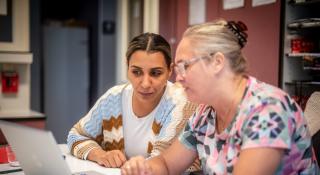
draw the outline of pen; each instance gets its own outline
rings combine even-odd
[[[0,174],[5,174],[12,173],[16,172],[23,171],[20,167],[19,169],[14,169],[10,170],[0,171]]]

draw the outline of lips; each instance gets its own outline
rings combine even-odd
[[[151,92],[139,92],[140,95],[147,97],[152,96],[153,93]]]

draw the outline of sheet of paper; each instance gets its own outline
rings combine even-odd
[[[7,15],[7,0],[0,0],[0,15]]]
[[[244,7],[244,0],[223,0],[223,8],[224,10],[233,9],[237,8]]]
[[[252,0],[252,6],[254,7],[258,6],[265,5],[269,4],[274,3],[277,1],[275,0]]]
[[[198,23],[203,23],[205,22],[206,12],[206,0],[189,0],[189,22],[188,20],[189,25],[200,24]]]

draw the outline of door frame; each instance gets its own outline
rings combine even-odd
[[[128,81],[127,80],[126,72],[127,68],[126,59],[125,54],[128,46],[130,29],[129,28],[129,13],[128,15],[129,7],[129,0],[117,0],[117,20],[116,45],[116,82],[117,84]],[[144,0],[143,8],[144,6],[143,15],[143,32],[148,32],[159,33],[159,0]]]

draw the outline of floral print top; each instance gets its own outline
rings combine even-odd
[[[285,93],[280,89],[259,81],[252,77],[248,77],[246,89],[233,120],[229,126],[224,131],[219,134],[215,131],[215,110],[210,106],[204,105],[200,105],[197,110],[190,119],[179,139],[182,144],[191,149],[196,150],[200,158],[204,174],[232,174],[234,165],[237,163],[238,157],[241,150],[252,148],[267,147],[284,149],[285,153],[277,169],[275,174],[281,174],[285,175],[294,174],[309,174],[307,175],[319,174],[319,170],[312,147],[311,140],[302,111],[298,105]]]

